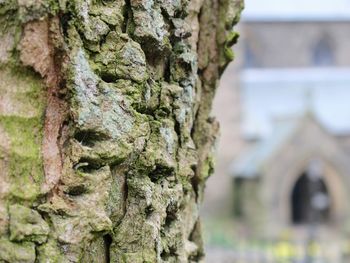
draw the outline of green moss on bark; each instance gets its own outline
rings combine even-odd
[[[28,242],[24,242],[18,243],[12,242],[3,237],[1,238],[0,239],[0,260],[2,260],[6,262],[21,263],[34,263],[35,261],[36,256],[35,251],[35,247],[34,243]]]
[[[1,69],[4,83],[0,89],[0,93],[2,94],[4,99],[8,99],[13,106],[18,108],[11,116],[11,112],[0,115],[0,125],[9,139],[10,148],[7,153],[9,174],[11,185],[11,197],[25,201],[34,201],[40,193],[40,184],[42,183],[44,175],[41,152],[42,135],[44,119],[44,109],[45,103],[43,86],[38,78],[25,71],[17,71],[17,72]],[[25,84],[25,87],[17,86]]]
[[[44,175],[41,152],[42,135],[44,120],[44,112],[45,102],[43,86],[38,78],[32,74],[25,71],[19,71],[9,70],[2,68],[1,73],[3,81],[0,88],[0,93],[6,101],[7,99],[12,107],[17,107],[13,113],[9,112],[0,115],[0,125],[6,135],[9,139],[9,149],[6,153],[8,161],[7,163],[11,188],[10,193],[10,198],[33,202],[40,194],[40,185],[43,181]]]

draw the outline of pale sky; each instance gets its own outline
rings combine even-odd
[[[350,20],[350,0],[245,0],[245,9],[242,16],[243,20],[294,20]]]
[[[315,79],[315,72],[319,70],[314,70],[312,74],[305,70],[299,70],[294,69],[292,73],[288,73],[288,70],[271,70],[266,74],[254,74],[254,70],[249,74],[243,75],[242,80],[242,87],[243,127],[245,134],[263,136],[271,132],[273,120],[275,118],[286,117],[303,114],[308,110],[312,110],[325,128],[332,132],[337,134],[350,132],[350,71],[343,70],[342,74],[338,74],[338,79],[336,79],[335,69],[331,70],[327,74],[324,68],[319,74],[319,80]],[[292,76],[300,76],[297,78]]]

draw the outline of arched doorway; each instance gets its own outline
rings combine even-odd
[[[297,180],[292,191],[291,202],[291,219],[293,224],[302,224],[323,223],[327,223],[330,219],[330,197],[329,192],[325,183],[322,177],[312,177],[308,172],[304,172]]]

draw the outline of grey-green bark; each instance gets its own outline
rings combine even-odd
[[[238,0],[179,0],[163,1],[141,0],[112,1],[92,0],[57,1],[51,0],[0,0],[0,246],[0,262],[200,262],[204,257],[198,213],[205,182],[213,169],[213,149],[219,125],[209,116],[212,101],[220,74],[233,56],[230,46],[236,41],[238,35],[231,30],[237,21],[243,4]]]

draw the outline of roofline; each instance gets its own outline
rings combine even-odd
[[[241,82],[258,83],[283,82],[292,81],[293,83],[302,82],[329,82],[350,81],[350,67],[323,67],[319,68],[313,67],[304,67],[302,68],[253,68],[245,69],[241,70],[240,80]]]
[[[347,137],[345,138],[350,138],[350,132],[341,132],[335,133],[331,132],[331,134],[338,138],[343,138]]]
[[[266,156],[265,162],[261,165],[255,165],[256,169],[252,173],[244,175],[243,173],[235,171],[235,167],[237,160],[233,160],[231,163],[230,168],[230,173],[231,177],[236,178],[249,178],[253,179],[261,177],[264,173],[264,168],[266,163],[269,162],[274,159],[274,157],[282,150],[279,148],[283,147],[283,144],[281,144],[281,140],[277,140],[278,145],[277,143],[276,145],[269,154],[267,158]],[[296,132],[302,125],[304,121],[305,117],[306,116],[304,116],[296,118],[293,122],[293,126],[292,127],[285,136],[286,137],[282,140],[284,141],[289,141]],[[272,135],[269,136],[269,137],[262,140],[253,146],[253,148],[248,149],[244,154],[246,154],[252,151],[256,150],[256,148],[260,148],[262,144],[266,144],[266,140],[270,140]]]
[[[241,172],[235,173],[234,169],[234,165],[237,160],[233,160],[230,165],[230,176],[234,178],[234,179],[238,178],[249,179],[255,179],[261,177],[264,173],[262,170],[269,162],[274,160],[281,152],[285,152],[284,150],[284,146],[290,144],[294,136],[303,128],[304,124],[308,122],[312,123],[317,126],[319,130],[322,134],[330,139],[334,144],[338,146],[341,151],[346,151],[343,147],[332,134],[326,128],[318,119],[312,112],[306,112],[295,121],[296,126],[288,133],[284,140],[284,143],[282,144],[279,143],[278,147],[271,152],[264,162],[264,166],[260,166],[254,173],[247,175],[242,174]],[[328,158],[324,158],[329,162]]]

